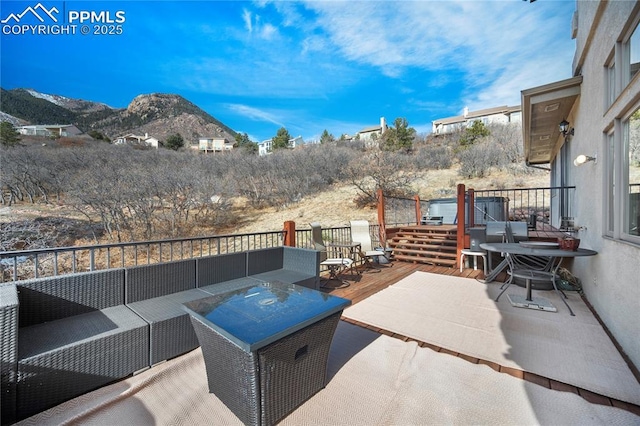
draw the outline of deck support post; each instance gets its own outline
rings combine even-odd
[[[468,210],[468,220],[469,228],[471,228],[475,226],[475,197],[474,190],[475,189],[471,188],[467,190],[467,195],[468,195],[467,199],[469,207]]]
[[[296,243],[295,239],[296,235],[296,227],[294,221],[284,221],[284,234],[283,245],[291,247],[296,247]]]
[[[416,224],[417,225],[419,225],[421,222],[421,207],[419,194],[414,196],[415,204]]]
[[[456,263],[455,267],[459,269],[460,256],[461,252],[464,248],[465,232],[465,188],[465,184],[458,184],[457,187],[457,246]]]
[[[379,229],[379,245],[385,249],[387,245],[386,230],[385,223],[386,225],[385,212],[385,201],[382,189],[378,189],[376,192],[377,198],[377,214]]]

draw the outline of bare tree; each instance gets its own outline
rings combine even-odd
[[[357,187],[360,193],[356,199],[356,203],[361,206],[370,205],[375,205],[377,201],[377,190],[381,189],[386,196],[402,197],[407,196],[410,192],[410,184],[415,178],[415,173],[406,167],[407,163],[407,156],[399,153],[385,152],[378,150],[371,150],[365,155],[359,157],[349,165],[348,173],[351,183]]]

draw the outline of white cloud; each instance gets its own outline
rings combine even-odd
[[[281,121],[276,114],[257,108],[246,105],[240,104],[227,104],[223,106],[229,110],[236,114],[255,121],[260,121],[272,123],[278,126],[282,127],[283,125]]]
[[[271,40],[278,35],[278,31],[277,27],[276,27],[271,24],[267,23],[267,24],[262,25],[260,29],[260,37],[266,40]]]
[[[573,6],[572,2],[550,2],[546,4],[533,4],[510,1],[459,1],[345,2],[307,1],[306,6],[317,14],[315,25],[322,28],[335,48],[348,60],[379,68],[384,75],[397,78],[412,69],[461,72],[462,78],[459,84],[468,97],[476,102],[485,101],[491,104],[499,100],[490,99],[495,95],[501,99],[518,100],[521,89],[569,77],[571,60],[566,58],[573,53],[573,45],[568,36],[570,18]],[[436,87],[448,79],[442,75],[431,84]]]
[[[243,9],[242,17],[244,24],[245,22],[245,27],[250,34],[253,30],[252,19],[252,15],[250,11],[246,9]]]

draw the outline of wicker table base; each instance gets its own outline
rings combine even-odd
[[[257,425],[271,425],[276,423],[324,387],[326,383],[326,368],[331,342],[341,314],[338,312],[253,352],[247,352],[194,316],[190,317],[202,348],[207,374],[209,388],[244,424]]]

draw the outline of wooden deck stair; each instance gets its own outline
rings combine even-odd
[[[417,263],[422,263],[452,267],[456,265],[457,251],[457,227],[453,225],[440,225],[436,226],[426,225],[414,225],[388,229],[388,245],[392,250],[392,258],[396,260]]]

